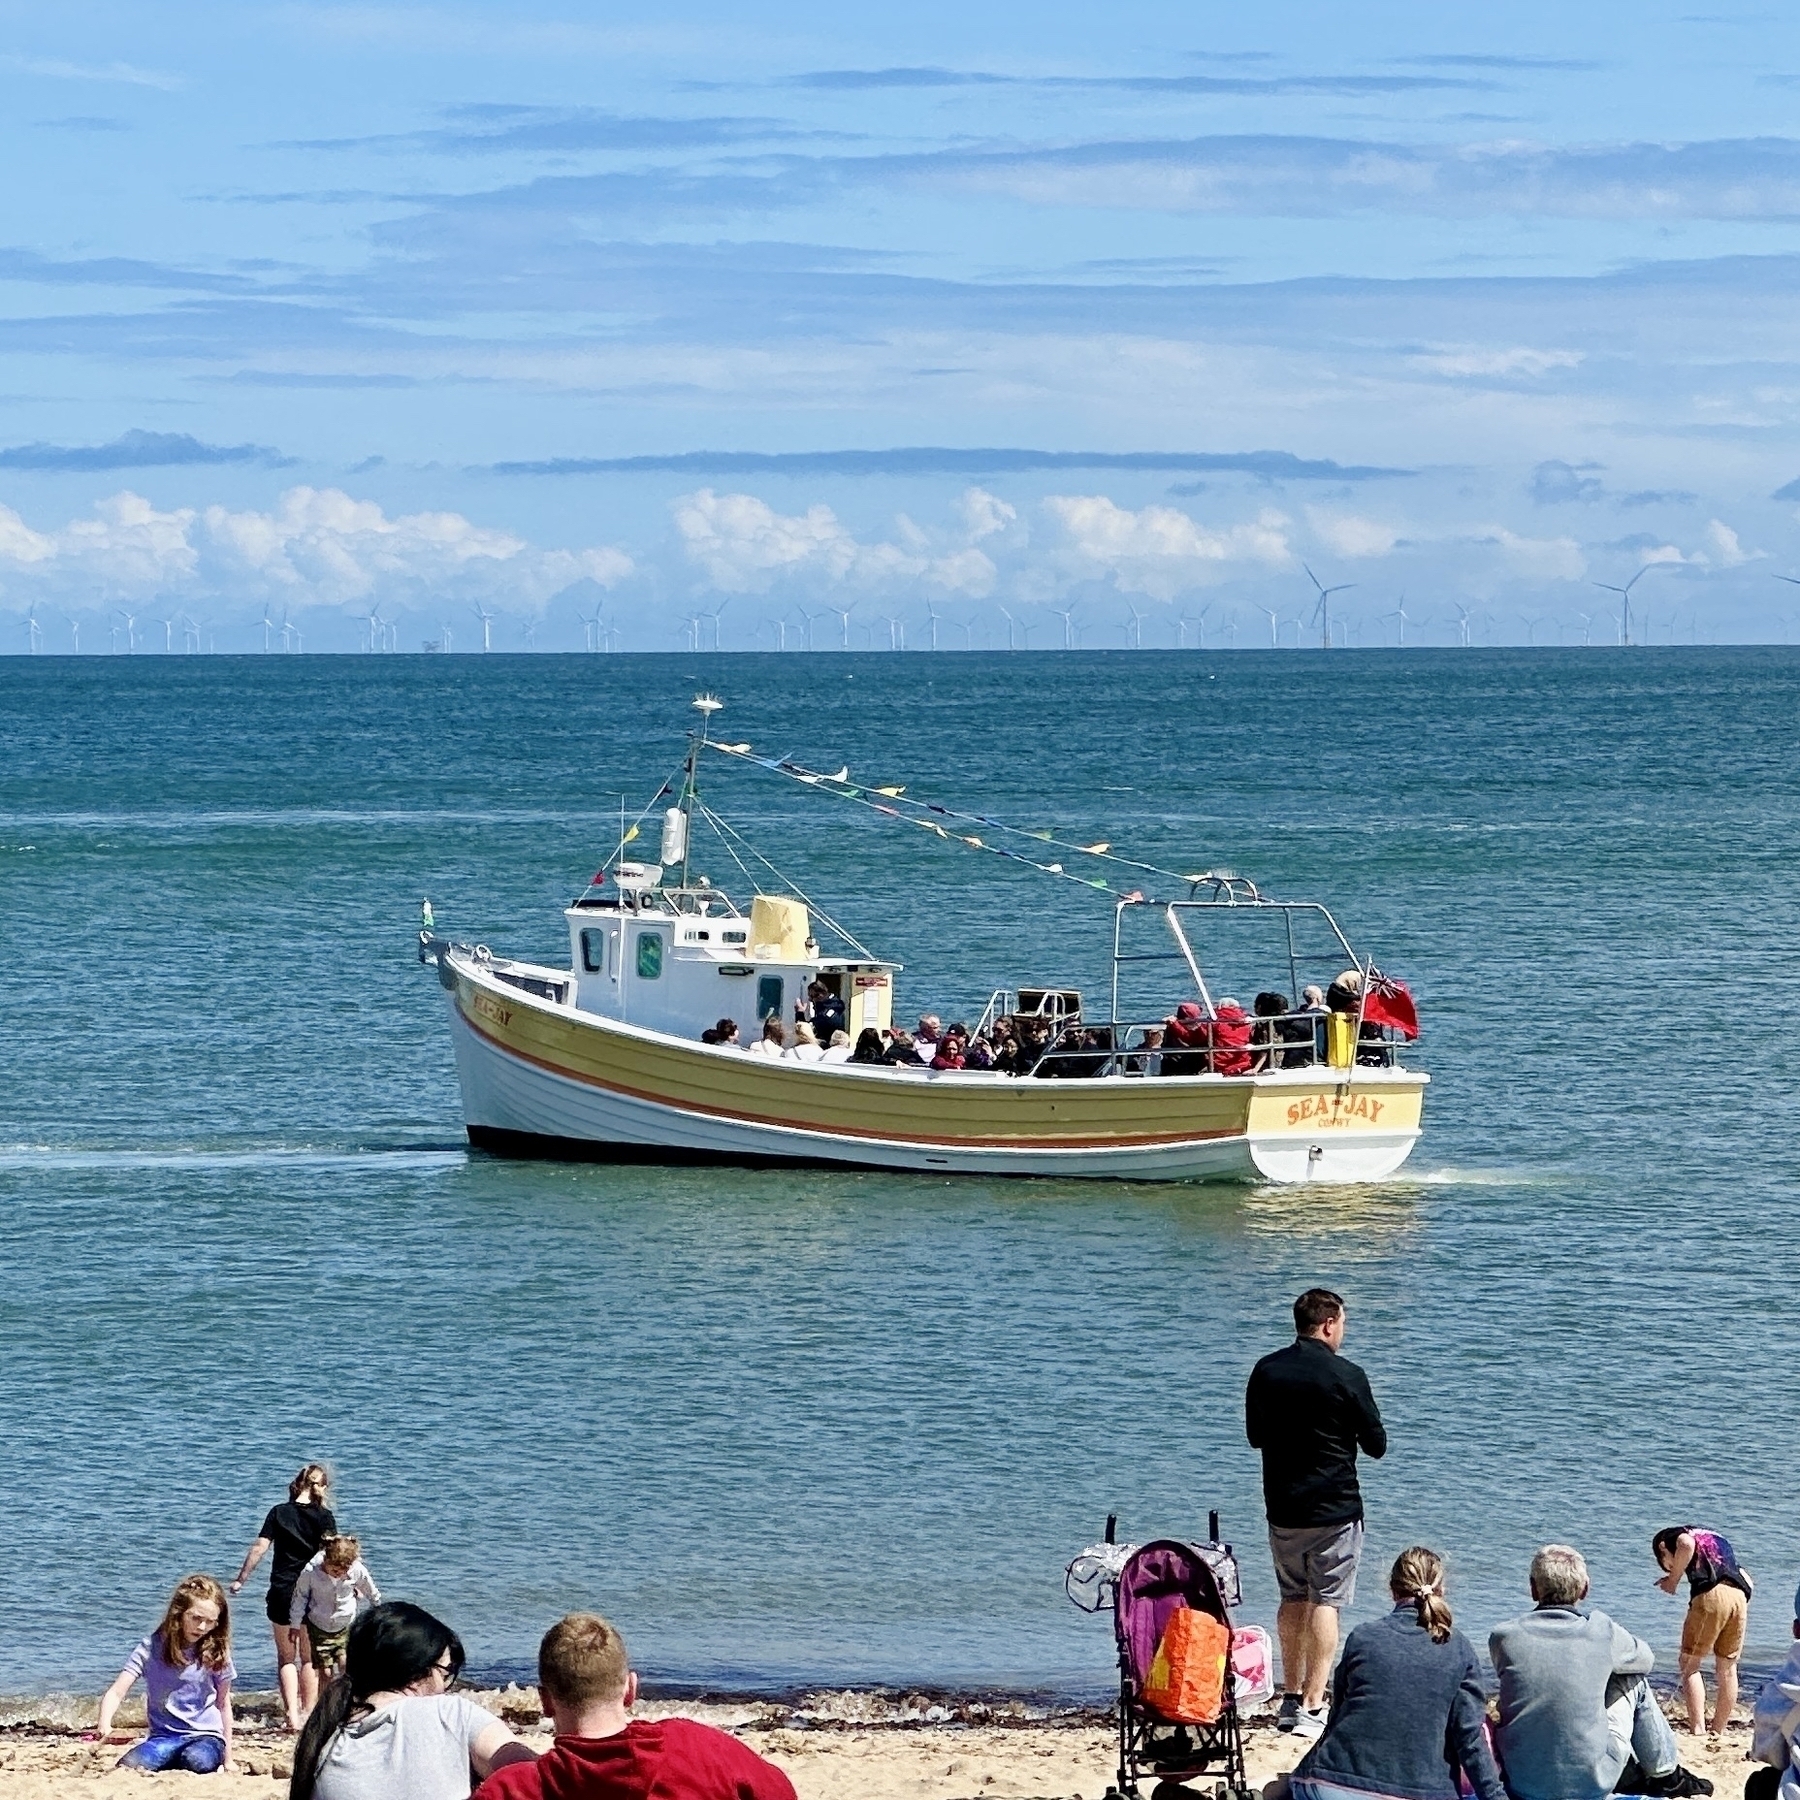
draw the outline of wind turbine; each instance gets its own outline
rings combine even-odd
[[[28,609],[26,623],[28,635],[29,654],[36,655],[40,652],[42,633],[35,616],[35,607]]]
[[[1014,636],[1015,632],[1015,620],[1013,615],[1002,605],[999,609],[1002,615],[1007,620],[1008,638],[1007,648],[1010,652],[1015,648]]]
[[[1235,609],[1229,614],[1227,627],[1229,648],[1235,650],[1236,637],[1238,626],[1238,617]]]
[[[453,653],[453,630],[449,622],[442,622],[440,626],[440,641],[442,653],[447,654]]]
[[[890,639],[890,651],[899,651],[904,649],[904,631],[903,622],[896,617],[888,616],[885,621],[889,625]]]
[[[1276,610],[1263,606],[1258,605],[1257,609],[1265,613],[1270,623],[1271,641],[1271,648],[1279,648],[1278,632],[1279,628],[1279,618]]]
[[[928,600],[926,608],[929,622],[930,650],[935,652],[939,649],[938,636],[939,617],[932,602]]]
[[[1405,630],[1409,617],[1404,608],[1404,594],[1402,594],[1395,610],[1384,617],[1397,619],[1398,647],[1405,648]]]
[[[488,611],[484,604],[478,603],[472,608],[483,626],[483,653],[489,653],[491,649],[491,624],[495,615]]]
[[[1460,603],[1456,603],[1456,610],[1459,616],[1460,647],[1470,647],[1470,624],[1472,616],[1471,609]]]
[[[64,613],[64,618],[71,625],[73,653],[80,655],[80,625],[77,617]]]
[[[1195,625],[1198,641],[1198,648],[1204,652],[1206,648],[1206,634],[1207,620],[1214,603],[1210,602],[1201,608],[1196,617],[1191,622]]]
[[[117,610],[118,616],[124,619],[127,634],[128,648],[128,654],[135,654],[135,616],[122,608]]]
[[[1630,593],[1633,587],[1656,564],[1646,563],[1623,586],[1597,582],[1591,584],[1606,591],[1614,592],[1621,597],[1622,609],[1620,615],[1620,644],[1628,648],[1631,643]]]
[[[1580,619],[1583,632],[1582,641],[1584,648],[1590,644],[1590,634],[1591,614],[1577,612],[1576,616]]]
[[[713,626],[713,648],[716,653],[721,648],[720,635],[720,620],[723,611],[729,603],[729,598],[721,602],[711,613],[702,615],[711,619]]]
[[[1141,649],[1141,627],[1143,615],[1134,603],[1127,602],[1131,623],[1128,629],[1128,642],[1133,649]]]
[[[535,645],[536,621],[528,618],[522,622],[522,630],[524,649],[528,652],[534,651]]]
[[[366,616],[368,625],[368,638],[367,647],[368,653],[375,653],[378,638],[384,638],[382,622],[379,618],[378,605],[371,607]]]
[[[273,628],[273,622],[266,602],[262,620],[264,635],[264,643],[263,650],[265,654],[270,652],[271,646],[271,635]]]
[[[1328,588],[1323,586],[1309,567],[1303,563],[1303,568],[1317,591],[1319,597],[1312,623],[1322,623],[1321,648],[1328,650],[1332,647],[1332,639],[1329,609],[1329,600],[1332,595],[1355,588],[1356,584],[1338,584]]]
[[[840,649],[848,651],[848,623],[853,608],[846,608],[828,607],[825,612],[840,617],[841,634]]]
[[[1051,608],[1052,615],[1061,618],[1063,622],[1063,650],[1068,651],[1074,649],[1074,637],[1072,621],[1073,609],[1059,609]]]
[[[183,615],[184,637],[184,652],[187,652],[190,642],[192,647],[191,653],[199,653],[201,649],[202,633],[201,623],[190,615]]]
[[[763,621],[775,634],[777,652],[784,652],[786,648],[786,623],[784,619],[777,617]]]
[[[962,631],[965,639],[965,651],[972,651],[972,640],[973,620],[951,620],[953,627]]]
[[[286,608],[284,608],[284,614],[280,629],[283,642],[283,654],[291,653],[292,628]]]

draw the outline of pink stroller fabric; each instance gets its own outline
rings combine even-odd
[[[1160,1540],[1141,1547],[1127,1562],[1119,1574],[1115,1606],[1115,1628],[1119,1644],[1126,1655],[1134,1684],[1141,1691],[1171,1615],[1183,1605],[1209,1614],[1230,1628],[1231,1620],[1212,1569],[1193,1547],[1171,1540]]]

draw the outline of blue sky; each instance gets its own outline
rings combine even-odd
[[[643,649],[717,629],[726,648],[840,640],[924,645],[937,613],[941,642],[1238,643],[1294,642],[1317,572],[1354,643],[1409,641],[1550,642],[1614,636],[1612,584],[1631,579],[1652,640],[1786,639],[1800,616],[1800,535],[1800,25],[1785,13],[1650,6],[1199,5],[625,6],[94,5],[4,6],[0,135],[12,171],[0,256],[0,651],[70,648],[261,647],[264,611],[310,651],[366,643],[371,608],[405,649],[429,638],[499,648],[580,648],[598,606],[609,642]]]

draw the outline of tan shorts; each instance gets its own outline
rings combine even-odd
[[[1726,1582],[1691,1597],[1684,1622],[1680,1647],[1682,1656],[1701,1657],[1709,1654],[1735,1659],[1741,1652],[1745,1634],[1748,1600],[1740,1589]]]

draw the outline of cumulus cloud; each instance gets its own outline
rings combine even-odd
[[[36,531],[9,509],[0,506],[0,570],[9,570],[21,591],[91,599],[97,591],[123,602],[152,595],[332,606],[442,596],[476,599],[516,611],[537,609],[549,596],[585,578],[611,588],[633,571],[631,558],[606,545],[575,551],[541,549],[512,534],[480,527],[456,512],[430,512],[390,516],[377,504],[334,489],[297,487],[286,492],[271,511],[179,508],[165,511],[128,489],[96,504],[91,515],[49,532]]]
[[[1593,471],[1602,466],[1595,463],[1572,464],[1566,461],[1552,459],[1539,463],[1533,470],[1529,491],[1534,502],[1539,505],[1599,501],[1605,494],[1604,483]]]
[[[1742,547],[1738,532],[1715,517],[1706,527],[1706,535],[1712,548],[1711,560],[1721,567],[1734,568],[1759,557],[1766,553],[1747,551]]]
[[[1307,511],[1308,522],[1315,535],[1338,555],[1348,558],[1369,558],[1389,555],[1401,538],[1397,529],[1379,521],[1354,514],[1330,514],[1310,507]]]
[[[1542,375],[1554,369],[1572,369],[1580,366],[1584,359],[1583,353],[1563,350],[1545,350],[1524,346],[1508,348],[1441,347],[1412,359],[1421,367],[1447,376],[1500,378]]]
[[[766,593],[781,583],[828,584],[867,593],[909,583],[978,599],[991,593],[998,575],[994,563],[973,541],[1005,529],[1015,516],[1014,508],[977,488],[966,491],[956,508],[963,530],[959,540],[943,542],[902,515],[895,523],[900,542],[859,540],[828,505],[817,504],[798,514],[782,514],[756,496],[703,488],[675,502],[674,522],[686,553],[715,588],[728,593]]]
[[[1121,507],[1105,496],[1049,496],[1044,504],[1065,532],[1067,554],[1078,573],[1110,579],[1120,590],[1168,602],[1195,583],[1218,578],[1229,564],[1247,562],[1283,567],[1293,560],[1287,537],[1290,520],[1276,509],[1264,508],[1255,520],[1216,531],[1202,526],[1180,509],[1153,505],[1134,511]]]

